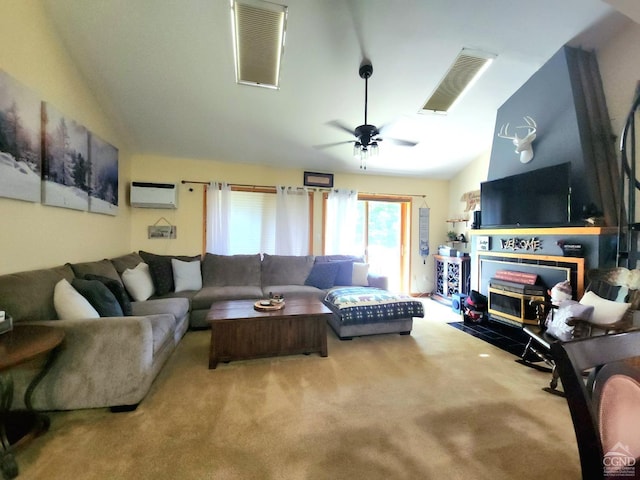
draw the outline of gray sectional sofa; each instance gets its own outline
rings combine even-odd
[[[109,260],[65,265],[51,268],[9,274],[0,276],[0,308],[13,318],[14,325],[27,324],[51,325],[65,330],[65,339],[48,374],[42,380],[31,396],[33,408],[37,410],[65,410],[103,407],[132,408],[143,399],[160,370],[188,328],[189,302],[187,298],[157,299],[141,302],[131,302],[131,316],[60,320],[54,304],[54,288],[63,278],[70,282],[89,273],[121,282],[119,272],[132,268],[141,260],[137,253]],[[30,364],[11,370],[15,387],[13,408],[22,408],[24,391],[40,367]]]
[[[337,256],[221,255],[208,254],[194,257],[157,255],[146,252],[135,252],[115,258],[10,274],[0,276],[0,308],[13,318],[14,325],[27,324],[51,325],[64,329],[65,339],[49,372],[33,392],[32,405],[35,410],[63,410],[106,407],[114,409],[133,408],[143,399],[160,370],[188,328],[203,328],[208,326],[205,317],[212,303],[222,300],[264,298],[271,292],[292,295],[315,295],[323,298],[327,290],[307,283],[315,264],[356,258]],[[73,285],[80,280],[99,280],[124,292],[124,276],[142,263],[148,264],[156,295],[136,301],[128,298],[122,307],[123,315],[97,318],[60,319],[54,303],[54,289],[63,278]],[[176,292],[170,275],[172,258],[186,262],[200,261],[201,288]],[[13,408],[23,407],[23,393],[39,368],[29,366],[12,370],[15,387]],[[369,274],[367,284],[386,290],[387,279]],[[407,333],[412,327],[405,322],[394,331]],[[378,327],[370,333],[383,333]]]

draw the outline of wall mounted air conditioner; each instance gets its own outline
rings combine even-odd
[[[131,182],[130,195],[130,203],[132,207],[168,209],[177,209],[177,185],[164,183],[136,182]]]

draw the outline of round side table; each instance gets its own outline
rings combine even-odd
[[[12,479],[18,475],[18,468],[12,451],[13,447],[22,444],[44,432],[49,428],[49,419],[46,415],[33,411],[31,400],[32,393],[38,384],[46,374],[51,366],[55,357],[55,350],[62,342],[64,338],[64,330],[54,327],[35,325],[15,325],[12,331],[0,334],[0,470],[5,479]],[[27,409],[10,411],[13,399],[13,380],[9,369],[34,359],[41,355],[47,355],[45,364],[31,382],[25,392],[24,401]]]

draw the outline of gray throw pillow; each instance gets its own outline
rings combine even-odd
[[[101,317],[124,317],[122,309],[115,297],[107,287],[101,282],[97,280],[87,280],[74,278],[71,284],[93,307]]]

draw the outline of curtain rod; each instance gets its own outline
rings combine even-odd
[[[417,197],[422,198],[426,198],[426,195],[422,194],[407,194],[389,193],[357,192],[366,195],[377,195],[400,196]],[[234,187],[257,188],[272,188],[274,189],[278,187],[271,185],[261,185],[241,184],[237,184],[231,183],[230,186]],[[209,185],[213,182],[182,180],[181,183],[184,184],[190,183],[191,184],[196,184]],[[333,190],[336,191],[339,189],[327,188],[322,188],[312,187],[308,190],[315,191],[324,191],[329,192]],[[301,189],[305,187],[295,187]]]

